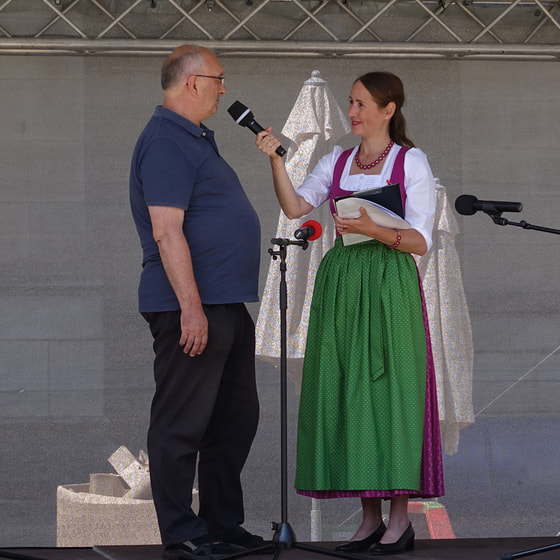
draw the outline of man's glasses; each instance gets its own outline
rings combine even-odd
[[[225,76],[219,76],[201,75],[194,75],[197,77],[202,77],[214,79],[220,81],[223,86],[225,82]]]

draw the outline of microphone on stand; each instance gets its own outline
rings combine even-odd
[[[294,237],[299,240],[306,240],[313,241],[319,238],[322,234],[322,227],[318,221],[312,220],[308,220],[299,228],[294,232]]]
[[[455,208],[458,213],[464,215],[473,215],[478,211],[482,211],[492,216],[498,216],[503,212],[521,212],[523,207],[522,203],[518,202],[483,201],[472,195],[460,195],[455,202]]]
[[[253,113],[248,108],[238,101],[235,101],[228,109],[229,113],[236,122],[241,126],[247,127],[255,134],[256,134],[265,129],[254,120]],[[275,151],[280,156],[285,156],[286,150],[280,145]]]

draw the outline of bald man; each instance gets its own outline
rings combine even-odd
[[[240,477],[257,429],[259,410],[255,376],[254,324],[244,302],[257,301],[260,252],[260,227],[258,218],[233,169],[220,156],[212,131],[202,123],[217,111],[220,96],[226,92],[222,65],[211,51],[191,44],[178,47],[163,63],[160,80],[165,96],[137,141],[132,160],[130,178],[131,209],[143,251],[142,270],[139,287],[139,309],[149,325],[153,337],[155,392],[152,403],[148,439],[152,491],[164,548],[163,559],[205,559],[263,546],[264,540],[241,527],[244,520],[243,496]],[[199,515],[190,508],[198,459]]]

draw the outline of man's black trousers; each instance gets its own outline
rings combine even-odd
[[[154,372],[156,388],[152,403],[148,442],[148,451],[152,489],[163,545],[177,544],[208,533],[215,539],[233,539],[243,533],[244,509],[240,476],[257,429],[259,410],[255,376],[255,340],[254,323],[244,304],[204,305],[209,325],[208,345],[200,356],[189,357],[179,345],[180,333],[180,311],[144,313],[154,339]],[[198,459],[199,516],[190,509]]]

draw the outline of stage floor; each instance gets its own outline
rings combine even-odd
[[[560,548],[556,547],[560,541],[560,537],[525,537],[521,538],[465,539],[416,540],[415,550],[401,555],[386,557],[407,560],[500,560],[504,554],[513,559],[528,556],[532,556],[544,560],[560,559]],[[144,545],[142,546],[103,546],[88,548],[22,548],[0,549],[0,558],[10,558],[16,560],[161,560],[161,545]],[[295,548],[282,548],[279,555],[285,560],[308,560],[317,559],[322,556],[334,558],[339,556],[301,549]],[[301,543],[305,546],[317,546],[331,551],[337,543],[321,542],[323,543]],[[271,554],[252,554],[243,557],[261,560],[271,560]],[[357,560],[372,559],[368,554],[353,555]],[[538,549],[552,547],[548,550],[533,552]]]

